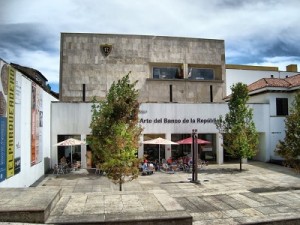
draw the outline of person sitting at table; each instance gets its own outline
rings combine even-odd
[[[170,165],[171,165],[173,161],[172,162],[172,157],[169,157],[167,161],[167,164]]]
[[[61,165],[62,164],[66,164],[67,163],[66,158],[64,155],[60,160]]]

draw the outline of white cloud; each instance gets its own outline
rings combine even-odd
[[[52,55],[46,52],[42,51],[33,51],[27,52],[29,51],[23,51],[21,54],[16,57],[13,57],[11,62],[19,64],[23,66],[30,67],[35,69],[41,72],[48,80],[48,82],[54,83],[58,83],[59,81],[59,57],[56,55]]]
[[[248,65],[261,66],[273,66],[278,67],[280,71],[286,71],[286,66],[290,65],[291,64],[295,64],[300,65],[300,57],[271,57],[273,58],[265,57],[267,58],[263,58],[263,62],[259,63],[252,63]]]
[[[0,15],[0,25],[12,26],[19,31],[22,24],[31,24],[30,31],[26,27],[20,32],[12,32],[13,38],[20,34],[18,49],[17,53],[9,42],[5,42],[10,46],[5,49],[0,45],[0,55],[4,60],[13,62],[38,69],[47,77],[50,82],[57,82],[59,78],[58,70],[59,64],[59,44],[61,32],[75,32],[132,34],[174,36],[220,39],[225,40],[226,54],[227,63],[280,66],[293,63],[299,64],[300,48],[299,44],[300,34],[300,15],[298,11],[300,4],[300,0],[253,0],[249,1],[237,0],[146,0],[87,0],[83,1],[73,0],[11,0],[1,2]],[[37,45],[37,49],[24,46],[26,42]],[[35,35],[33,39],[29,34]]]

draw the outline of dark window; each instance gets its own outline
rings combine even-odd
[[[153,78],[156,79],[182,79],[183,77],[183,75],[181,69],[177,67],[153,67]]]
[[[276,106],[277,116],[284,116],[288,115],[288,99],[286,98],[276,98]]]
[[[205,68],[190,68],[189,70],[188,77],[189,79],[200,80],[214,80],[214,71],[213,69]]]

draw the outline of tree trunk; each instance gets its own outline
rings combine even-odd
[[[119,191],[122,191],[122,182],[120,181],[122,181],[120,177],[119,184]]]
[[[242,157],[240,157],[240,173],[242,170]]]

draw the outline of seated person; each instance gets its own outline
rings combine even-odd
[[[64,155],[60,160],[61,165],[62,164],[66,164],[67,162],[66,157]]]
[[[142,167],[143,168],[142,175],[149,175],[153,174],[153,170],[151,170],[148,168],[148,164],[146,163],[144,163]]]

